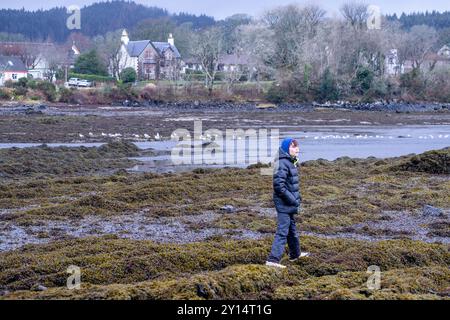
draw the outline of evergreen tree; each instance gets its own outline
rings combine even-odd
[[[339,92],[335,78],[331,71],[327,68],[324,73],[322,77],[319,89],[319,97],[322,101],[331,100],[333,101],[339,99]]]
[[[88,52],[80,55],[75,63],[74,70],[75,73],[86,74],[98,75],[103,76],[107,76],[108,74],[106,67],[101,60],[96,50],[92,50]]]

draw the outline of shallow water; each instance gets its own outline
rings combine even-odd
[[[204,241],[213,236],[221,236],[233,239],[260,239],[266,235],[249,230],[242,229],[232,230],[217,228],[209,228],[193,229],[189,227],[189,223],[196,222],[207,222],[218,218],[221,214],[211,213],[205,213],[197,215],[190,215],[173,218],[156,218],[147,217],[145,211],[108,217],[96,216],[88,216],[81,219],[55,220],[43,220],[31,226],[16,225],[13,221],[0,221],[0,252],[13,250],[28,244],[44,244],[59,240],[95,236],[116,235],[120,238],[138,240],[149,240],[159,243],[173,243],[180,244]],[[2,211],[0,209],[0,218]]]
[[[287,137],[292,137],[300,140],[300,158],[302,162],[311,160],[324,159],[332,161],[340,157],[363,158],[371,157],[384,158],[401,156],[411,154],[417,154],[432,150],[441,149],[450,146],[450,125],[426,125],[406,126],[400,125],[392,126],[366,125],[354,126],[336,125],[334,126],[302,126],[302,130],[294,130],[280,127],[280,139]],[[249,151],[251,146],[258,145],[258,139],[243,137],[240,142],[236,137],[233,148],[234,155],[230,158],[230,152],[224,149],[223,155],[200,152],[197,156],[188,155],[183,164],[174,164],[170,152],[179,142],[171,140],[161,141],[137,141],[133,142],[141,149],[153,149],[158,152],[158,156],[131,158],[143,162],[128,170],[134,172],[159,172],[186,171],[201,167],[215,168],[230,167],[245,167],[259,162],[266,163],[271,162],[272,150],[267,157],[260,158],[256,150]],[[78,143],[48,143],[49,147],[65,146],[70,147],[98,147],[104,143],[96,143],[80,142]],[[23,148],[43,145],[38,143],[0,143],[0,148],[9,148],[14,147]],[[209,142],[203,136],[203,140],[194,140],[191,145],[201,145]],[[273,152],[273,156],[276,152],[277,146]]]
[[[147,211],[143,210],[139,212],[106,217],[100,216],[87,216],[81,219],[57,220],[43,220],[33,226],[23,226],[17,225],[12,221],[0,221],[0,252],[13,250],[28,244],[44,244],[59,240],[95,236],[116,235],[120,238],[138,240],[149,240],[159,243],[173,243],[180,244],[205,241],[209,238],[219,236],[231,239],[260,239],[273,237],[273,233],[265,233],[244,229],[226,229],[210,227],[190,228],[191,224],[199,224],[211,222],[219,218],[223,214],[212,212],[204,212],[200,214],[175,217],[167,217],[153,218],[146,215]],[[430,225],[437,222],[448,222],[450,218],[450,210],[446,209],[444,217],[425,216],[419,213],[396,211],[386,211],[382,213],[390,219],[385,220],[368,221],[350,226],[331,234],[326,234],[300,230],[305,226],[299,225],[300,236],[311,236],[329,239],[349,239],[373,242],[403,238],[430,243],[437,243],[450,244],[450,238],[430,235]],[[258,208],[259,215],[276,220],[275,210],[270,208]],[[0,210],[0,216],[15,210]]]
[[[312,160],[323,159],[332,161],[340,157],[363,158],[373,157],[380,158],[396,157],[411,154],[417,154],[432,150],[442,149],[450,146],[450,126],[331,126],[325,127],[303,127],[303,131],[285,131],[280,133],[280,139],[287,137],[292,137],[300,140],[300,158],[301,162]],[[183,171],[198,167],[207,167],[211,168],[224,167],[243,167],[260,162],[267,163],[271,161],[260,161],[257,152],[249,152],[250,146],[259,144],[257,140],[248,138],[246,143],[237,143],[234,147],[235,154],[231,161],[226,161],[226,151],[219,157],[210,156],[208,152],[198,156],[203,158],[199,163],[188,162],[182,165],[174,165],[170,152],[178,143],[174,141],[157,141],[136,143],[138,147],[144,149],[151,148],[163,154],[152,157],[133,158],[144,163],[131,168],[131,171],[137,172],[156,171]],[[194,160],[196,155],[192,154],[189,160]],[[206,141],[194,141],[196,145]]]

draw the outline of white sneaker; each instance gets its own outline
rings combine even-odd
[[[282,265],[281,264],[268,261],[267,261],[265,265],[271,267],[273,267],[281,269],[286,269],[286,266]]]
[[[301,252],[300,258],[307,257],[311,256],[310,255],[310,253],[308,252],[303,252],[302,254]]]
[[[301,258],[308,257],[310,256],[310,253],[308,252],[304,252],[300,254],[300,256],[294,259],[289,259],[290,262],[294,262]]]

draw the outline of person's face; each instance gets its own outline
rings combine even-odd
[[[299,151],[299,146],[295,146],[294,144],[291,144],[289,150],[289,154],[293,157],[298,157]]]

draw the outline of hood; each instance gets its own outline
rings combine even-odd
[[[288,154],[289,154],[289,149],[291,144],[294,139],[289,137],[287,138],[285,138],[282,142],[280,148],[285,152]]]
[[[290,160],[292,157],[286,152],[280,147],[279,152],[279,159],[281,159],[285,158]]]

